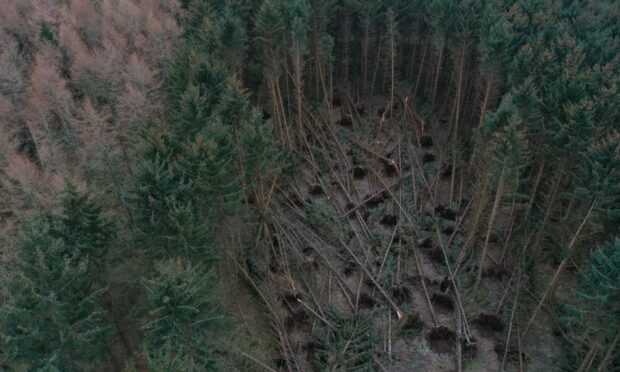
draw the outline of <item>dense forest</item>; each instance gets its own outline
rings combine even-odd
[[[15,371],[575,371],[620,371],[620,2],[611,0],[0,0],[0,370]]]

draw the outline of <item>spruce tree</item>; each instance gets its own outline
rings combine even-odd
[[[206,215],[218,218],[233,213],[240,204],[244,190],[242,183],[242,175],[236,162],[239,150],[234,146],[231,128],[224,126],[218,118],[213,119],[197,135],[194,140],[186,144],[184,148],[184,156],[180,163],[183,169],[191,178],[195,186],[194,193],[196,204]]]
[[[563,319],[572,337],[566,339],[572,356],[571,360],[573,364],[569,368],[574,370],[585,367],[586,370],[606,370],[612,366],[620,365],[620,355],[617,351],[619,346],[620,328],[620,238],[616,237],[611,240],[600,245],[591,253],[588,265],[580,277],[579,283],[574,293],[577,301],[572,305],[566,305]]]
[[[225,325],[227,321],[217,303],[214,273],[205,270],[201,265],[193,265],[182,259],[178,258],[161,262],[156,265],[156,277],[145,281],[146,296],[149,314],[144,324],[146,336],[144,344],[146,356],[154,363],[162,363],[161,359],[168,360],[172,355],[179,359],[188,370],[203,371],[218,370],[218,358],[216,353],[220,331]]]
[[[86,194],[80,193],[68,186],[60,216],[47,211],[21,224],[16,239],[18,254],[15,261],[9,286],[12,295],[0,310],[0,322],[9,360],[22,363],[34,370],[96,370],[95,362],[107,359],[107,351],[111,344],[111,328],[106,324],[105,313],[99,306],[106,290],[96,286],[96,278],[99,274],[106,251],[112,235],[110,225],[100,217],[100,209],[87,198]]]

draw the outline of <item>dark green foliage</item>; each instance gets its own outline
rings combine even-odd
[[[359,314],[348,317],[331,310],[329,318],[331,326],[323,326],[316,332],[315,336],[317,347],[315,358],[315,366],[317,370],[342,371],[374,371],[373,355],[375,345],[378,340],[372,329],[372,316],[368,314]]]
[[[213,113],[222,95],[226,91],[227,85],[227,77],[226,70],[219,63],[204,59],[197,64],[193,69],[192,79],[191,83],[196,85],[203,100],[202,109],[208,118]]]
[[[201,95],[198,87],[190,83],[190,84],[180,98],[179,106],[173,126],[178,138],[182,140],[193,137],[206,123],[211,114],[210,108],[205,97]]]
[[[595,201],[597,214],[604,220],[612,223],[620,221],[620,144],[619,137],[616,135],[606,139],[596,146],[591,148],[589,152],[583,155],[582,162],[576,178],[575,194],[577,198],[582,200],[587,208],[589,202]]]
[[[105,314],[100,305],[105,289],[93,289],[96,276],[101,274],[92,268],[100,268],[112,235],[110,225],[101,219],[99,214],[100,208],[70,186],[63,200],[63,207],[60,216],[45,212],[21,225],[17,237],[18,256],[13,264],[10,291],[12,295],[0,310],[0,321],[7,354],[10,360],[26,363],[31,369],[56,370],[89,370],[94,368],[93,362],[107,359],[107,351],[111,344],[111,330],[105,320]]]
[[[238,156],[238,150],[234,147],[230,129],[215,120],[209,123],[193,140],[186,145],[184,151],[185,155],[181,163],[184,169],[191,177],[194,182],[197,201],[198,205],[204,206],[204,212],[215,217],[220,217],[234,212],[240,201],[243,194],[243,189],[241,183],[241,175],[235,161]]]
[[[202,370],[194,362],[191,358],[181,355],[172,347],[167,345],[160,350],[147,356],[149,371],[156,372],[175,372],[198,371]]]
[[[155,236],[168,234],[171,229],[167,213],[176,205],[190,202],[192,184],[181,170],[177,163],[163,159],[157,154],[154,159],[145,159],[137,166],[135,171],[136,183],[132,200],[136,212],[138,226],[144,233]]]
[[[181,259],[174,259],[156,264],[157,276],[145,282],[149,313],[144,325],[146,336],[144,344],[146,354],[158,363],[163,359],[168,361],[173,354],[184,367],[196,366],[192,370],[218,370],[216,356],[218,333],[226,323],[215,297],[216,288],[214,284],[215,279],[212,273],[204,270],[200,265],[193,265]]]
[[[211,246],[212,236],[212,225],[208,220],[202,219],[197,216],[192,204],[190,203],[184,205],[174,205],[169,212],[169,217],[172,230],[171,237],[168,246],[172,248],[166,254],[177,254],[183,257],[191,258],[205,264],[211,264],[215,259]]]
[[[77,250],[82,257],[88,257],[92,266],[101,266],[103,260],[107,252],[109,242],[113,239],[115,234],[114,227],[112,223],[101,218],[102,207],[90,198],[88,194],[77,191],[73,185],[69,184],[62,200],[62,212],[59,218],[59,222],[54,230],[52,234],[62,240],[68,248]]]
[[[248,120],[244,122],[241,135],[241,144],[242,152],[241,159],[247,186],[255,186],[261,179],[265,179],[279,172],[281,157],[280,147],[273,133],[273,127],[271,121],[264,121],[259,111],[253,109]]]
[[[46,40],[52,44],[54,45],[58,45],[58,41],[56,33],[46,22],[42,22],[40,29],[40,37]]]
[[[570,346],[572,357],[575,364],[571,369],[577,369],[591,346],[598,344],[601,350],[596,356],[592,366],[592,370],[605,370],[611,366],[620,364],[618,349],[617,338],[620,331],[620,238],[616,237],[610,241],[600,245],[597,249],[592,252],[588,266],[580,277],[580,282],[574,293],[577,301],[575,305],[565,306],[565,313],[564,320],[571,333],[571,338],[566,340]],[[605,365],[602,364],[607,352],[611,353]],[[610,348],[615,346],[615,350]]]

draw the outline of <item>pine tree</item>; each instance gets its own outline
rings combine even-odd
[[[303,111],[303,75],[306,57],[309,52],[308,47],[309,16],[310,10],[307,0],[293,0],[288,3],[287,16],[290,21],[289,28],[290,38],[289,57],[290,55],[293,71],[293,83],[295,87],[295,100],[297,108],[297,123],[300,137],[305,137],[302,119]]]
[[[168,359],[174,354],[190,370],[203,371],[219,370],[217,356],[219,332],[227,323],[217,303],[214,273],[207,272],[199,265],[193,265],[182,259],[178,258],[156,264],[157,275],[152,279],[146,280],[145,284],[149,314],[144,325],[146,336],[144,344],[146,354],[153,363],[161,363],[161,358]]]
[[[167,252],[167,256],[178,255],[190,259],[195,262],[200,262],[204,265],[211,265],[215,259],[215,256],[211,245],[213,224],[208,220],[197,213],[194,207],[190,202],[184,205],[180,204],[173,205],[168,213],[168,216],[171,227],[171,232],[167,244],[164,246],[170,247]]]
[[[487,229],[478,267],[477,283],[480,282],[489,242],[502,201],[506,196],[510,196],[513,200],[514,209],[514,200],[517,196],[522,178],[521,173],[527,165],[527,144],[517,111],[510,96],[505,97],[497,111],[488,116],[486,123],[480,132],[494,135],[492,139],[481,140],[479,147],[485,145],[490,146],[490,152],[485,156],[490,158],[490,164],[487,175],[487,182],[496,191],[490,217],[487,225]]]
[[[105,289],[93,289],[97,274],[91,268],[99,267],[111,238],[109,226],[99,217],[99,209],[87,200],[86,196],[70,188],[63,200],[63,211],[59,217],[47,211],[21,225],[17,238],[19,253],[14,263],[10,289],[12,296],[0,310],[0,322],[7,353],[10,360],[26,364],[30,369],[59,370],[88,370],[94,368],[93,362],[107,359],[106,353],[111,344],[111,330],[105,320],[105,312],[99,307]]]
[[[158,152],[153,159],[146,158],[137,165],[135,172],[136,181],[131,199],[136,216],[136,222],[138,227],[147,238],[156,240],[160,237],[170,236],[173,240],[171,233],[174,229],[169,217],[169,212],[176,206],[191,202],[193,184],[181,170],[178,162],[162,159]]]
[[[246,185],[252,186],[260,183],[261,179],[265,180],[278,172],[279,164],[281,157],[279,145],[273,135],[273,127],[271,121],[264,121],[260,113],[256,109],[250,113],[250,117],[244,124],[241,135],[242,159]]]
[[[184,156],[180,163],[183,169],[189,176],[195,186],[195,193],[196,207],[200,207],[206,214],[218,218],[233,213],[240,204],[244,191],[242,183],[242,175],[236,162],[239,155],[238,150],[234,145],[230,128],[223,125],[219,119],[215,119],[206,124],[194,140],[186,144],[184,148]]]
[[[101,218],[102,210],[102,206],[90,198],[88,193],[80,192],[71,184],[67,184],[65,194],[62,200],[62,212],[57,228],[52,231],[52,235],[61,239],[69,249],[76,249],[83,256],[89,258],[91,269],[96,272],[100,270],[103,265],[103,261],[108,250],[109,243],[114,237],[114,231],[112,223]]]
[[[616,352],[619,343],[620,330],[620,239],[617,237],[600,245],[591,253],[589,263],[586,269],[580,276],[579,284],[575,290],[575,294],[577,301],[574,305],[566,305],[563,319],[572,337],[566,340],[569,344],[573,364],[569,368],[575,370],[579,368],[587,370],[606,370],[610,367],[620,365],[620,354]]]

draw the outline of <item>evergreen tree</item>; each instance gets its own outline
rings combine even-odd
[[[84,257],[88,257],[91,269],[96,272],[100,271],[104,265],[102,261],[104,260],[107,252],[110,241],[114,238],[114,231],[112,223],[101,218],[102,207],[89,197],[88,193],[80,192],[71,184],[67,184],[67,189],[62,199],[62,213],[57,224],[56,228],[52,231],[52,235],[61,239],[68,249],[76,249]]]
[[[157,365],[162,363],[162,359],[169,362],[172,355],[185,367],[195,371],[218,370],[217,356],[219,332],[227,323],[217,303],[214,273],[207,272],[199,265],[191,265],[181,258],[171,260],[160,262],[156,267],[157,275],[152,279],[146,280],[145,284],[149,314],[144,325],[146,336],[144,344],[146,354],[151,361]]]
[[[196,202],[196,207],[201,207],[205,214],[218,218],[233,213],[240,204],[244,190],[242,183],[242,175],[236,163],[239,150],[234,146],[231,128],[224,126],[220,120],[216,119],[209,122],[197,135],[194,140],[186,144],[184,148],[184,155],[181,164],[185,172],[190,175],[193,182]]]
[[[616,237],[609,241],[602,244],[595,250],[591,254],[587,268],[580,276],[579,284],[575,290],[575,294],[577,301],[574,305],[566,305],[564,320],[572,337],[566,339],[570,346],[573,364],[569,368],[575,370],[579,368],[589,370],[607,370],[612,366],[620,365],[620,354],[616,352],[619,343],[620,327],[620,238]]]
[[[111,330],[105,320],[105,312],[99,307],[105,289],[93,289],[96,276],[101,275],[92,268],[100,270],[111,236],[110,225],[101,219],[99,208],[89,201],[86,196],[70,186],[63,200],[63,208],[60,216],[45,212],[21,225],[17,237],[18,255],[13,265],[10,293],[14,296],[0,309],[0,322],[7,353],[10,360],[26,364],[30,369],[57,370],[95,370],[94,362],[107,359],[106,353],[111,344]]]
[[[293,72],[293,83],[295,87],[295,96],[298,130],[301,137],[305,136],[303,126],[302,118],[303,112],[303,74],[307,56],[309,52],[308,47],[308,41],[309,19],[310,7],[306,0],[293,0],[288,3],[287,13],[286,15],[289,22],[289,32],[290,46],[288,51],[292,66]]]
[[[279,145],[273,135],[273,127],[271,121],[264,121],[258,111],[255,110],[250,113],[250,118],[245,122],[243,127],[241,144],[242,150],[242,164],[244,171],[246,185],[252,186],[260,183],[261,179],[266,179],[277,173],[280,166],[281,154],[280,155]]]
[[[490,164],[487,175],[487,181],[495,194],[490,216],[487,225],[487,229],[478,267],[477,283],[480,282],[490,240],[502,201],[508,196],[511,200],[512,208],[510,215],[514,214],[515,198],[519,198],[519,187],[522,180],[521,173],[527,165],[527,144],[518,114],[510,96],[504,98],[498,110],[489,116],[480,132],[492,133],[493,138],[484,142],[490,145],[490,152],[486,157],[490,158]]]
[[[136,215],[136,221],[140,230],[150,239],[169,236],[174,229],[169,218],[169,212],[175,205],[182,205],[191,202],[193,184],[181,170],[177,162],[162,159],[158,152],[154,159],[146,158],[137,165],[135,172],[136,181],[132,195],[132,200]]]

